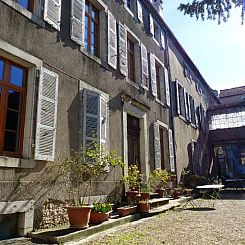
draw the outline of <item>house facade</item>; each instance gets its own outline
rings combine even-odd
[[[218,101],[201,75],[162,18],[162,2],[157,3],[146,0],[137,1],[85,0],[62,1],[58,0],[28,0],[24,1],[12,0],[0,0],[0,7],[0,114],[0,230],[5,230],[5,234],[13,230],[20,235],[39,227],[44,217],[42,206],[49,199],[65,201],[69,198],[62,188],[62,182],[57,181],[55,171],[49,171],[50,167],[69,154],[71,149],[77,150],[81,147],[86,147],[95,137],[106,149],[115,149],[121,156],[126,165],[123,171],[118,168],[105,179],[93,181],[93,196],[107,195],[116,191],[122,175],[127,173],[128,166],[137,164],[146,180],[152,170],[166,168],[180,179],[181,170],[191,162],[187,149],[191,143],[191,150],[201,137],[205,137],[206,127],[205,112],[208,107]],[[195,166],[197,173],[203,173]],[[204,149],[200,144],[198,150]]]

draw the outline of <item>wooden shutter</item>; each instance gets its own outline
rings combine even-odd
[[[155,159],[155,169],[161,169],[161,153],[160,138],[160,134],[159,125],[156,121],[154,124],[154,143]]]
[[[100,141],[101,134],[100,129],[100,123],[101,119],[100,110],[100,95],[96,92],[90,90],[84,89],[83,104],[83,118],[84,116],[83,123],[83,147],[85,148],[90,145],[93,141]]]
[[[162,31],[160,34],[161,48],[165,49],[165,39],[164,34]]]
[[[71,39],[75,42],[82,46],[84,46],[84,37],[85,19],[85,0],[72,0],[71,3]]]
[[[170,129],[168,130],[169,142],[169,158],[170,168],[171,172],[175,172],[175,168],[174,153],[173,137],[172,130]]]
[[[44,20],[55,28],[55,29],[60,30],[61,11],[61,0],[45,0],[44,7]]]
[[[57,116],[57,111],[58,89],[58,75],[55,73],[44,68],[41,68],[40,72],[39,87],[38,97],[37,120],[36,127],[35,150],[35,154],[34,158],[37,160],[54,161],[55,155],[56,128]]]
[[[185,117],[188,121],[189,119],[189,113],[188,98],[188,94],[184,88],[184,98],[185,112]]]
[[[179,116],[180,114],[180,96],[178,87],[179,85],[178,81],[176,79],[176,111]]]
[[[140,4],[139,0],[137,0],[137,16],[140,22],[143,22],[143,13],[141,3]]]
[[[148,56],[146,47],[141,43],[141,58],[142,74],[142,83],[144,86],[148,86],[148,84],[144,84],[144,77],[148,78],[149,77],[148,66]]]
[[[110,11],[108,11],[108,64],[115,69],[117,69],[117,35],[116,20]]]
[[[156,74],[155,59],[154,55],[151,52],[150,55],[150,64],[151,80],[151,87],[152,93],[156,98],[157,94],[157,90],[156,79]]]
[[[108,124],[108,118],[107,101],[105,97],[101,95],[100,98],[100,143],[105,149],[107,145]]]
[[[167,106],[171,107],[170,94],[169,79],[168,72],[167,68],[164,67],[164,73],[165,85],[166,101]]]
[[[119,21],[119,68],[121,73],[125,76],[127,76],[128,72],[127,61],[127,32],[125,26],[121,23]]]
[[[154,22],[153,18],[151,14],[149,14],[149,30],[151,35],[154,36]]]
[[[198,128],[198,107],[196,102],[194,99],[194,103],[195,117],[195,124]]]

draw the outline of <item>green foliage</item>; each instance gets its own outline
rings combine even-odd
[[[200,19],[203,20],[208,19],[215,20],[217,19],[220,25],[221,21],[226,22],[230,16],[230,12],[232,8],[241,7],[243,3],[243,0],[204,0],[196,1],[198,0],[193,0],[192,3],[188,2],[189,3],[181,3],[177,10],[179,10],[185,14],[186,14],[192,17],[196,15],[196,19]],[[242,8],[242,22],[243,24],[244,16],[244,8]]]
[[[160,189],[166,187],[169,180],[169,175],[168,170],[164,169],[165,170],[158,169],[160,170],[155,170],[150,174],[149,179],[150,186],[153,188],[157,188]]]
[[[59,162],[55,166],[58,170],[63,179],[69,193],[72,197],[72,201],[77,205],[83,205],[86,196],[90,197],[91,188],[93,179],[109,172],[104,169],[109,166],[111,170],[117,166],[122,166],[123,168],[124,164],[121,160],[121,156],[117,155],[115,151],[107,151],[99,144],[95,142],[85,149],[82,149],[78,152],[73,150],[70,155],[64,160]]]
[[[111,204],[107,203],[103,203],[99,202],[100,203],[94,203],[93,206],[92,211],[96,212],[105,213],[110,212],[112,209]]]
[[[122,182],[128,186],[130,190],[138,189],[140,186],[141,181],[142,177],[142,175],[141,175],[137,165],[133,165],[128,168],[128,175],[123,176],[122,178]]]
[[[151,190],[149,184],[142,184],[141,187],[141,192],[144,193],[149,193]]]

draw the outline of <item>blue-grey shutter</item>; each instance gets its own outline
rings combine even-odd
[[[84,39],[85,21],[85,0],[71,0],[71,39],[78,44],[84,47]]]
[[[154,143],[155,159],[155,169],[161,169],[161,155],[160,138],[160,134],[159,125],[156,121],[154,124]]]
[[[156,98],[157,94],[157,91],[156,76],[155,58],[153,54],[151,52],[150,54],[150,66],[151,82],[151,89],[152,93]]]
[[[44,5],[44,20],[55,28],[55,29],[60,30],[61,11],[61,0],[45,0]]]
[[[40,72],[39,85],[38,99],[37,116],[36,128],[35,147],[35,154],[34,158],[37,160],[54,161],[55,155],[56,130],[57,116],[58,87],[58,75],[55,73],[44,68],[41,68]]]
[[[139,0],[137,0],[136,4],[137,2],[137,16],[140,22],[143,22],[143,13],[141,4]]]
[[[164,67],[164,72],[165,86],[165,90],[166,102],[167,106],[171,107],[169,106],[171,106],[170,94],[169,79],[168,72],[167,68]]]
[[[100,110],[100,97],[99,93],[90,90],[84,89],[83,102],[83,117],[84,115],[83,123],[83,147],[85,148],[95,141],[100,141],[100,123],[101,119]]]
[[[119,36],[119,68],[121,73],[125,76],[129,75],[128,74],[127,56],[127,32],[125,26],[121,23],[119,22],[118,28]]]
[[[165,37],[163,32],[160,33],[160,34],[161,48],[164,49],[165,49]]]
[[[147,87],[148,85],[149,84],[145,84],[144,78],[146,78],[148,80],[149,75],[148,68],[148,55],[146,47],[141,43],[141,61],[142,77],[142,84]]]
[[[175,172],[175,168],[174,153],[173,137],[172,130],[170,129],[168,130],[169,142],[169,158],[170,168],[171,172]]]
[[[153,18],[151,14],[149,14],[149,30],[151,35],[154,36],[154,22]]]
[[[108,134],[108,111],[107,100],[104,96],[100,95],[100,144],[104,147],[102,148],[107,148]]]
[[[180,96],[178,86],[179,84],[177,80],[176,81],[175,85],[176,83],[176,111],[179,116],[180,114]]]
[[[117,33],[116,20],[110,11],[108,11],[108,63],[112,68],[117,69]]]

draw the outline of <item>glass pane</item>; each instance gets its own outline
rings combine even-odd
[[[4,61],[0,60],[0,80],[3,80],[4,76]]]
[[[12,132],[10,132],[6,130],[5,132],[4,147],[4,151],[16,152],[18,148],[18,133]]]
[[[95,43],[94,34],[91,33],[91,45],[93,45],[94,47]]]
[[[88,13],[89,11],[89,5],[87,1],[86,0],[85,7],[85,12]]]
[[[95,55],[95,49],[93,45],[91,45],[91,54],[94,55]]]
[[[24,7],[22,8],[29,9],[29,0],[17,0],[18,3],[22,6]]]
[[[94,33],[95,29],[95,23],[93,22],[91,22],[91,32]]]
[[[85,28],[88,28],[88,16],[85,16]]]
[[[98,18],[97,10],[94,8],[92,10],[92,18],[97,20]]]
[[[11,90],[9,90],[8,101],[8,108],[11,109],[15,110],[20,111],[21,106],[22,96],[21,94],[15,91]]]
[[[19,118],[20,120],[19,115],[21,113],[9,110],[7,112],[6,124],[5,128],[9,130],[18,131],[19,129]]]
[[[10,83],[20,87],[23,87],[24,74],[24,70],[21,68],[17,67],[13,65],[12,64],[11,68]]]

